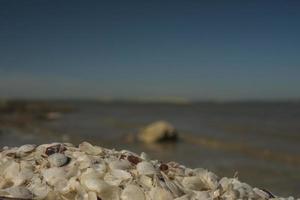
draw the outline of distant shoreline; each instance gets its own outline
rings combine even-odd
[[[264,105],[265,104],[300,104],[300,99],[273,100],[230,100],[226,101],[208,100],[191,100],[193,101],[185,100],[165,100],[155,99],[151,100],[129,99],[91,99],[85,98],[87,99],[81,98],[83,99],[77,98],[56,98],[58,99],[52,98],[0,98],[0,107],[8,102],[38,102],[36,103],[45,102],[50,103],[79,102],[96,103],[111,104],[159,104],[182,105],[206,105],[204,104],[213,105],[217,105],[250,104],[256,104],[254,105],[260,104]]]

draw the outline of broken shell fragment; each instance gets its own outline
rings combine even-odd
[[[94,146],[87,142],[84,142],[79,145],[79,149],[84,152],[91,155],[98,155],[102,153],[102,148],[100,147]]]
[[[143,162],[138,163],[136,167],[138,172],[140,173],[138,174],[145,175],[151,175],[156,173],[156,171],[152,164],[150,162],[146,161],[141,161]]]
[[[36,145],[30,144],[26,144],[28,145],[23,145],[20,147],[19,147],[17,151],[17,155],[20,157],[22,157],[31,152],[34,151],[35,147],[36,149]]]
[[[174,199],[172,195],[169,191],[164,189],[160,187],[155,187],[150,191],[150,195],[151,199],[160,200],[172,200]]]
[[[122,192],[121,197],[122,200],[145,200],[145,196],[144,193],[141,188],[136,185],[134,185],[130,184],[126,186]]]

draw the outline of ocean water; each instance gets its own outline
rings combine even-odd
[[[137,152],[147,152],[151,157],[164,161],[177,161],[187,166],[207,168],[220,176],[227,176],[232,177],[237,175],[239,179],[252,185],[266,189],[278,195],[300,197],[300,103],[251,102],[237,103],[204,103],[182,104],[152,103],[136,103],[114,102],[108,103],[92,101],[66,101],[56,103],[65,104],[74,108],[73,112],[65,114],[58,120],[40,122],[34,131],[25,131],[9,129],[1,130],[0,137],[0,145],[19,145],[25,143],[41,143],[53,141],[67,141],[75,143],[85,140],[95,144],[120,150],[127,149]],[[145,145],[138,142],[129,142],[124,139],[128,135],[137,133],[143,126],[158,120],[164,120],[173,124],[177,129],[180,135],[180,141],[176,143]]]

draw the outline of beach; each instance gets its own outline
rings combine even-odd
[[[239,179],[252,185],[272,191],[281,196],[300,196],[298,189],[300,185],[299,157],[300,117],[300,104],[284,102],[264,102],[220,103],[213,102],[191,103],[161,103],[127,102],[79,101],[58,101],[49,103],[61,109],[43,111],[43,113],[60,113],[60,115],[50,115],[50,119],[34,118],[30,121],[15,123],[14,119],[7,123],[12,117],[7,113],[1,112],[1,127],[0,140],[1,146],[17,146],[30,143],[39,144],[52,142],[69,142],[78,144],[85,140],[107,148],[127,149],[136,152],[146,152],[152,157],[162,161],[175,161],[190,167],[203,167],[221,176],[232,177],[237,174]],[[165,120],[173,124],[177,129],[180,137],[177,143],[146,144],[132,140],[128,136],[136,134],[141,128],[157,120]],[[67,112],[61,107],[69,107]]]

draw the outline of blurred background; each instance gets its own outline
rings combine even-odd
[[[145,151],[153,158],[165,161],[174,160],[190,167],[205,167],[221,176],[238,176],[240,180],[284,196],[300,196],[300,58],[300,2],[291,0],[279,1],[125,1],[29,0],[0,0],[0,146],[15,146],[27,143],[71,142],[77,144],[85,140],[108,148],[127,149],[137,152]],[[155,132],[162,137],[146,143],[142,137],[146,129]],[[162,128],[156,128],[154,122],[164,120]],[[168,138],[169,132],[177,137]]]

